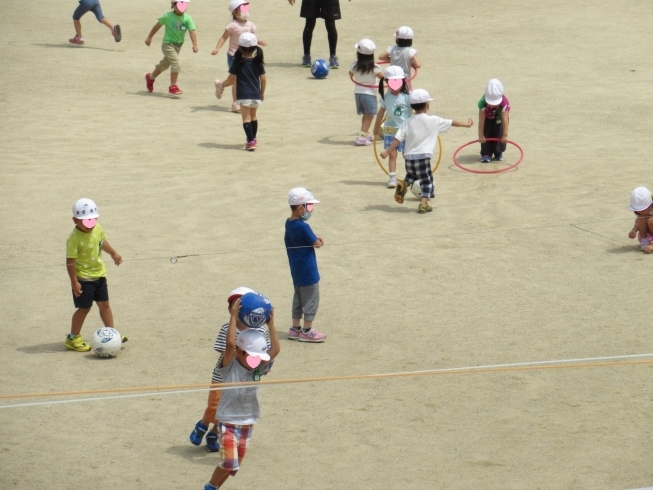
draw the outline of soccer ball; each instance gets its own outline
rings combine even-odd
[[[413,195],[418,199],[421,199],[422,195],[422,189],[421,191],[420,181],[414,181],[411,185],[410,190]]]
[[[120,334],[115,329],[104,327],[95,331],[91,339],[91,348],[94,353],[100,357],[105,358],[116,356],[122,347],[122,339]]]
[[[312,63],[311,68],[311,72],[314,77],[320,79],[326,78],[328,76],[330,69],[328,62],[323,59],[317,59]]]
[[[269,322],[272,309],[272,306],[270,300],[264,296],[255,292],[245,294],[241,298],[241,307],[238,316],[239,321],[248,327],[253,328],[261,327]]]

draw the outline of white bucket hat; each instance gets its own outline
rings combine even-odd
[[[250,3],[246,0],[231,0],[228,5],[228,8],[229,12],[232,12],[240,7],[241,5]]]
[[[485,99],[487,104],[492,105],[498,105],[502,100],[504,93],[504,88],[502,83],[497,79],[492,79],[486,84],[485,95]]]
[[[637,212],[642,211],[649,207],[653,202],[652,198],[651,193],[648,188],[644,187],[639,187],[634,189],[631,193],[630,198],[630,203],[629,210]]]
[[[315,199],[312,193],[307,189],[302,187],[292,188],[288,195],[288,203],[291,205],[316,204],[321,202]]]
[[[385,69],[384,74],[384,78],[389,79],[404,79],[405,75],[404,71],[401,67],[394,65],[392,65]]]
[[[244,33],[239,36],[239,40],[238,42],[239,46],[247,48],[253,47],[257,45],[258,41],[255,35],[251,33]]]
[[[73,206],[73,217],[80,219],[95,219],[99,218],[99,214],[95,202],[90,199],[86,198],[82,198],[77,201]]]
[[[376,47],[375,43],[369,39],[363,39],[356,44],[355,43],[355,47],[359,53],[366,55],[374,54]]]
[[[401,39],[413,39],[414,33],[412,29],[410,27],[406,26],[402,26],[396,31],[395,36],[396,38]]]
[[[433,100],[427,91],[423,89],[416,89],[410,93],[410,104],[419,104],[429,102]]]
[[[258,330],[252,328],[239,332],[236,341],[236,345],[242,350],[253,356],[259,356],[264,361],[270,361],[270,356],[267,352],[267,343],[264,334]]]

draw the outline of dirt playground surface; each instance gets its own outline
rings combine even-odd
[[[75,0],[37,0],[16,6],[2,1],[0,42],[3,47],[0,160],[0,395],[208,383],[217,356],[211,347],[220,325],[228,320],[226,297],[231,289],[244,284],[268,295],[276,308],[282,350],[269,377],[273,380],[382,373],[653,352],[649,288],[652,263],[627,236],[635,218],[627,209],[629,192],[638,185],[651,185],[653,3],[543,0],[536,2],[494,1],[490,11],[471,0],[342,1],[343,19],[338,22],[341,69],[318,81],[297,64],[302,56],[300,11],[283,0],[253,2],[251,16],[267,46],[268,92],[259,113],[259,150],[247,154],[240,116],[229,112],[230,99],[215,100],[212,80],[226,77],[226,54],[209,55],[229,19],[225,2],[191,2],[188,12],[196,22],[200,53],[193,55],[189,39],[181,51],[180,98],[167,97],[167,73],[158,78],[153,95],[146,92],[143,76],[160,58],[161,31],[148,49],[143,42],[156,19],[168,9],[166,1],[102,0],[106,17],[122,25],[123,41],[118,45],[90,13],[83,18],[85,47],[68,46]],[[653,485],[651,364],[288,384],[261,387],[262,414],[239,475],[225,484],[227,489],[629,489]],[[189,444],[188,435],[204,410],[206,392],[0,409],[0,489],[202,489],[219,457]],[[450,157],[459,145],[476,138],[476,129],[455,128],[443,136],[443,160],[437,172],[433,214],[418,215],[414,197],[396,205],[370,149],[352,146],[360,124],[346,67],[355,58],[354,43],[368,36],[384,51],[399,25],[412,25],[423,68],[412,86],[432,92],[431,114],[478,121],[477,103],[489,78],[501,78],[512,105],[510,137],[525,149],[525,161],[514,171],[496,175],[474,175],[455,168]],[[117,268],[105,257],[115,327],[131,339],[118,358],[107,360],[63,348],[73,308],[64,261],[65,241],[73,226],[69,209],[80,196],[95,199],[108,240],[126,261]],[[286,341],[293,290],[283,240],[287,191],[294,186],[308,186],[320,201],[309,224],[327,243],[318,253],[322,299],[315,326],[329,335],[326,344],[308,345]],[[312,57],[328,57],[325,29],[317,23]],[[101,324],[95,307],[81,332],[87,340]],[[466,149],[460,159],[478,168],[476,147]],[[0,399],[2,405],[49,400]],[[518,158],[511,147],[505,164]]]

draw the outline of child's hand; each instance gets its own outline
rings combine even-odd
[[[637,234],[637,231],[633,229],[628,233],[628,237],[631,239],[635,239]]]
[[[322,246],[323,244],[324,246],[324,240],[321,238],[323,237],[317,236],[318,239]]]
[[[295,0],[288,0],[289,4],[292,6],[294,6]]]
[[[507,143],[508,139],[507,136],[502,136],[501,141],[502,145],[503,144]]]
[[[123,260],[119,253],[114,253],[111,257],[117,267],[118,266],[123,262]]]
[[[480,137],[479,135],[479,142],[482,143],[486,143],[486,139],[485,136],[481,135]]]
[[[153,38],[150,37],[146,38],[145,43],[148,46],[152,45],[151,44],[152,39]]]
[[[465,127],[469,128],[473,126],[474,122],[473,124],[473,119],[469,118],[466,124],[464,124],[464,128]]]
[[[233,318],[237,318],[239,311],[241,307],[241,300],[239,297],[238,299],[234,301],[234,302],[230,308],[231,317]]]
[[[198,47],[197,45],[193,45],[192,50],[195,53],[199,52],[198,51]]]
[[[268,43],[267,42],[262,40],[258,40],[258,45],[264,47],[268,46]]]
[[[70,283],[73,291],[73,293],[76,298],[80,297],[82,293],[82,289],[81,285],[78,280],[75,279],[75,281]]]
[[[383,159],[385,159],[387,158],[389,154],[388,150],[385,150],[380,153],[380,157]]]
[[[213,55],[217,55],[219,53],[219,49],[215,49],[210,53]]]
[[[268,323],[268,327],[272,327],[273,328],[275,327],[274,322],[274,313],[275,311],[273,306],[271,309],[270,318]]]
[[[642,251],[646,254],[649,254],[653,252],[653,244],[649,244],[651,245],[646,246]]]

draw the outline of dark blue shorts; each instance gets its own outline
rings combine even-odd
[[[100,21],[105,18],[100,5],[99,0],[80,0],[79,5],[73,14],[73,19],[79,21],[84,14],[90,11],[92,11],[96,17],[97,20]]]
[[[75,307],[85,309],[91,308],[94,302],[100,302],[109,300],[106,277],[102,277],[92,281],[79,281],[82,288],[82,294],[76,298],[73,291],[73,298]]]

